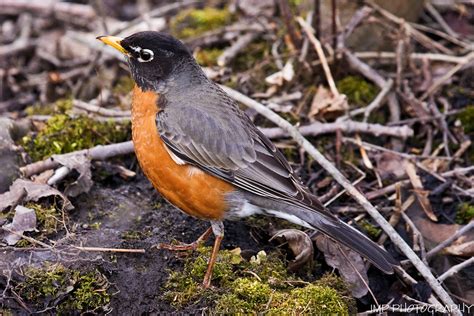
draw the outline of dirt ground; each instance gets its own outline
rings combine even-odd
[[[72,201],[76,208],[69,213],[72,235],[59,241],[64,245],[77,245],[96,247],[146,249],[146,254],[127,254],[96,252],[77,252],[71,256],[58,254],[43,250],[31,251],[3,251],[0,255],[2,266],[8,262],[18,270],[25,263],[38,264],[46,261],[60,262],[66,266],[81,270],[88,270],[96,268],[103,273],[112,284],[110,292],[114,293],[111,297],[112,314],[131,315],[154,313],[158,314],[176,312],[169,302],[163,298],[163,286],[168,277],[170,270],[180,270],[184,261],[179,259],[179,254],[164,250],[159,250],[152,247],[160,243],[166,243],[176,240],[190,243],[208,228],[207,223],[188,216],[164,201],[142,174],[138,173],[137,177],[131,181],[119,181],[111,184],[96,183],[90,193],[81,195]],[[250,228],[241,222],[227,222],[226,233],[222,248],[227,249],[241,248],[243,252],[254,253],[262,249],[250,235]],[[5,300],[5,306],[18,315],[26,313],[14,299]],[[184,313],[197,313],[203,306],[198,303],[180,311]]]

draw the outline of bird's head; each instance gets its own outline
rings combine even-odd
[[[96,38],[102,42],[116,49],[128,57],[128,59],[132,75],[136,83],[144,90],[154,90],[162,82],[167,79],[173,74],[177,72],[177,68],[181,67],[186,64],[194,64],[195,62],[190,52],[182,42],[172,36],[158,32],[150,31],[146,31],[133,34],[125,38],[121,38],[112,36],[100,36]]]

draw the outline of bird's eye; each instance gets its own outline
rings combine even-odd
[[[153,60],[154,55],[153,51],[152,51],[148,49],[142,49],[139,54],[139,56],[138,61],[143,62],[148,62],[152,60]]]

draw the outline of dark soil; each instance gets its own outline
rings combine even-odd
[[[187,254],[155,249],[153,246],[162,243],[167,243],[177,240],[185,242],[191,242],[198,238],[208,227],[208,223],[193,218],[181,212],[162,199],[143,176],[139,174],[133,181],[123,182],[119,185],[107,186],[97,182],[89,193],[81,195],[72,201],[76,208],[69,214],[69,223],[72,228],[72,236],[60,240],[63,244],[96,247],[146,249],[146,254],[91,252],[83,252],[70,256],[60,256],[49,251],[17,251],[4,253],[0,256],[8,256],[0,262],[15,262],[14,267],[18,268],[29,261],[38,265],[45,261],[60,262],[65,265],[82,270],[88,270],[96,268],[104,274],[112,284],[110,291],[112,295],[111,306],[114,314],[127,315],[136,315],[152,313],[163,314],[177,311],[163,297],[164,291],[163,287],[170,270],[179,270],[183,264],[182,257]],[[261,249],[250,235],[250,228],[242,222],[228,222],[222,248],[231,249],[239,247],[245,252],[255,253]],[[13,300],[6,300],[4,305],[20,315],[26,312]],[[186,313],[198,313],[201,307],[198,303],[180,311]],[[212,237],[207,244],[213,242]]]

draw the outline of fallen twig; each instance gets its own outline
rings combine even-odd
[[[465,60],[462,62],[453,67],[447,72],[433,83],[420,98],[420,101],[422,101],[432,94],[442,85],[446,82],[456,73],[465,67],[468,67],[474,60],[474,52],[471,52],[471,53],[467,55]]]
[[[413,130],[407,126],[400,126],[400,128],[393,128],[378,124],[373,124],[349,120],[345,121],[328,123],[315,122],[298,128],[300,133],[305,136],[315,136],[323,134],[334,133],[339,130],[344,133],[365,133],[377,136],[385,135],[390,136],[399,137],[404,139],[413,136]],[[276,138],[287,137],[289,136],[288,132],[281,128],[276,127],[274,128],[260,128],[265,135],[270,138]]]
[[[470,231],[470,230],[474,228],[474,221],[472,221],[467,224],[461,228],[454,234],[447,239],[442,242],[432,249],[426,254],[427,259],[429,259],[438,253],[442,250],[447,247],[453,242],[463,235]]]
[[[62,2],[54,0],[33,1],[27,0],[2,0],[0,3],[0,11],[4,14],[8,13],[13,14],[28,12],[46,17],[53,17],[65,22],[76,24],[83,26],[90,26],[97,18],[95,11],[90,5]]]
[[[91,148],[61,155],[59,156],[67,156],[79,154],[87,155],[93,160],[104,160],[115,156],[128,154],[133,153],[133,145],[132,141],[129,141],[120,143],[107,145],[99,145]],[[61,165],[55,160],[54,156],[45,160],[36,162],[25,166],[20,168],[20,172],[26,177],[29,177],[35,174],[41,173],[46,170],[53,169]]]
[[[248,46],[260,33],[261,32],[250,32],[242,36],[238,37],[237,41],[233,43],[230,47],[226,48],[223,53],[219,56],[217,60],[217,64],[222,67],[226,65],[237,56],[237,54]]]
[[[317,53],[322,65],[329,86],[332,94],[335,98],[340,95],[338,91],[332,75],[326,58],[320,42],[313,34],[313,30],[309,24],[301,17],[297,17],[296,19],[307,35],[309,40],[313,45]]]
[[[307,140],[299,133],[298,129],[282,118],[277,114],[263,105],[233,89],[221,85],[224,91],[237,101],[242,103],[252,108],[262,115],[288,132],[296,142],[306,150],[326,171],[331,174],[338,183],[345,188],[350,195],[365,209],[390,238],[395,245],[404,253],[414,266],[425,279],[436,294],[438,295],[442,302],[448,306],[453,306],[453,314],[457,315],[461,315],[460,311],[456,308],[453,300],[432,274],[429,268],[420,259],[411,248],[400,236],[395,230],[361,192],[356,189],[334,165],[330,162]]]
[[[449,63],[466,63],[468,60],[469,54],[462,56],[455,56],[443,54],[435,53],[412,53],[407,55],[408,58],[415,60],[424,60],[424,59],[432,61],[437,61]],[[354,56],[361,59],[370,59],[374,58],[385,59],[395,59],[398,55],[394,52],[379,52],[367,51],[365,52],[355,52]]]
[[[131,113],[130,111],[125,111],[109,109],[105,108],[92,104],[79,100],[75,99],[74,101],[73,99],[73,106],[78,108],[89,112],[98,114],[102,116],[111,117],[130,117]]]
[[[146,253],[145,249],[140,249],[120,248],[113,248],[95,247],[94,247],[72,246],[76,249],[83,251],[89,251],[104,252],[108,252],[127,253]]]
[[[474,264],[474,257],[472,257],[468,259],[459,264],[453,266],[440,276],[438,277],[438,281],[441,282],[457,273],[461,270],[467,267],[472,264]]]

